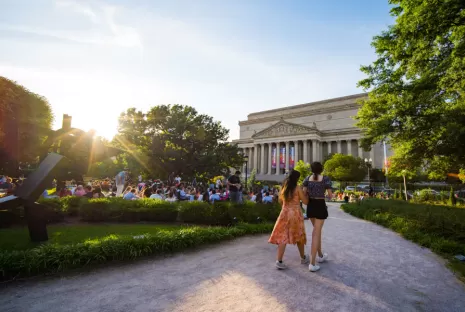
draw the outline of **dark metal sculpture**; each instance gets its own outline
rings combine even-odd
[[[64,114],[63,121],[63,128],[50,133],[40,152],[40,165],[35,171],[31,173],[20,187],[16,190],[15,194],[0,199],[0,209],[13,209],[24,206],[31,240],[35,242],[48,240],[43,205],[36,202],[44,191],[50,186],[53,180],[62,181],[75,179],[77,181],[82,181],[82,177],[88,170],[91,164],[118,155],[121,151],[118,149],[106,146],[101,140],[97,138],[93,132],[85,132],[82,130],[71,127],[71,117]]]

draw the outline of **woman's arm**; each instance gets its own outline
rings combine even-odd
[[[308,205],[309,200],[306,192],[304,192],[304,190],[299,186],[298,185],[297,189],[299,197],[299,198],[302,202],[303,204]]]

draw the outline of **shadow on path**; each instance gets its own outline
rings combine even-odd
[[[276,247],[267,243],[268,236],[245,237],[206,249],[202,249],[162,259],[146,260],[127,265],[98,270],[74,276],[21,284],[13,284],[0,292],[0,311],[11,311],[189,311],[356,311],[465,311],[465,288],[443,264],[441,260],[429,251],[405,240],[396,234],[379,226],[353,217],[339,210],[338,205],[330,203],[330,216],[323,230],[323,249],[331,255],[328,263],[322,264],[322,270],[317,273],[309,273],[306,265],[301,265],[296,246],[288,246],[284,260],[290,268],[284,272],[274,269],[274,263]],[[311,236],[311,224],[306,220],[307,236]]]

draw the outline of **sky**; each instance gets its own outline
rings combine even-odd
[[[249,113],[364,92],[355,85],[364,76],[358,68],[375,60],[375,53],[370,45],[372,38],[393,23],[387,0],[219,0],[31,0],[0,0],[0,74],[47,98],[55,116],[54,129],[60,128],[63,113],[73,116],[73,126],[85,130],[95,129],[97,133],[109,139],[116,133],[118,115],[131,106],[146,112],[150,107],[162,104],[181,104],[193,106],[200,112],[212,116],[230,130],[230,139],[239,138],[238,120],[246,120]]]

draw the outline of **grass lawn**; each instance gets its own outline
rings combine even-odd
[[[48,225],[48,230],[49,240],[47,244],[67,245],[71,244],[80,243],[90,240],[107,237],[112,235],[129,236],[133,236],[145,234],[153,234],[162,231],[174,231],[187,227],[179,225],[164,225],[142,224],[77,224],[75,225]],[[0,250],[24,250],[33,248],[40,244],[30,242],[29,234],[26,226],[19,228],[0,229]]]

